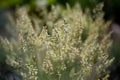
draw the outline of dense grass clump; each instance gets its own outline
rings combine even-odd
[[[102,29],[105,29],[106,24],[103,22],[102,18],[103,14],[101,13],[102,14],[95,13],[97,14],[97,18],[93,20],[88,13],[84,14],[83,14],[81,9],[78,6],[72,9],[68,7],[66,11],[60,11],[59,15],[58,16],[60,15],[60,17],[56,19],[56,14],[58,10],[54,9],[47,17],[46,24],[48,25],[43,27],[41,32],[37,33],[34,26],[32,26],[31,21],[28,16],[27,14],[27,10],[23,8],[18,10],[19,16],[17,23],[18,40],[13,40],[10,42],[7,40],[2,40],[2,43],[4,47],[6,52],[7,58],[6,62],[11,65],[17,68],[25,80],[97,80],[102,76],[108,75],[106,69],[112,61],[112,59],[107,59],[109,58],[109,54],[108,54],[111,42],[107,39],[108,37],[104,32]],[[50,31],[51,35],[50,33],[49,35],[47,30],[50,26]],[[108,78],[106,77],[103,79],[105,80]]]

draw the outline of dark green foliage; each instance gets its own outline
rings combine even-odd
[[[31,1],[35,1],[33,0],[0,0],[0,8],[8,8],[17,6],[25,4],[29,4]]]
[[[111,19],[118,23],[120,23],[120,16],[119,18],[120,10],[119,12],[120,8],[120,0],[102,0],[104,1],[104,5],[103,10],[105,13],[105,19],[107,20]]]

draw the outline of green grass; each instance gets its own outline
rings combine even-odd
[[[19,17],[17,21],[17,27],[16,27],[18,34],[18,40],[12,40],[10,41],[2,39],[2,43],[5,49],[6,54],[7,58],[6,62],[11,65],[18,69],[18,70],[21,74],[23,76],[24,80],[97,80],[102,76],[104,76],[108,74],[108,71],[106,71],[106,68],[110,65],[113,60],[114,59],[108,59],[109,55],[109,51],[111,43],[108,39],[109,35],[105,35],[104,30],[107,24],[106,25],[102,19],[103,15],[102,11],[97,13],[96,11],[96,17],[93,21],[93,18],[88,14],[90,13],[82,13],[82,11],[79,6],[76,6],[76,7],[72,9],[68,6],[67,11],[62,11],[59,6],[59,8],[55,8],[45,17],[47,17],[46,22],[47,26],[43,26],[42,30],[39,35],[35,30],[36,26],[32,25],[30,19],[27,14],[27,10],[26,8],[22,8],[18,10]],[[45,28],[49,28],[50,26],[50,33],[52,34],[48,34],[48,30]],[[97,40],[99,36],[101,36],[101,40]],[[102,80],[107,80],[107,77]],[[36,21],[38,20],[35,17]],[[35,25],[39,26],[38,24]],[[59,16],[58,13],[56,13],[59,12]]]

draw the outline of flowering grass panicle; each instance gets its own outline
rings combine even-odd
[[[65,11],[61,11],[58,13],[62,16],[56,20],[56,15],[53,19],[51,24],[47,24],[47,27],[52,27],[50,36],[46,33],[48,32],[45,26],[42,30],[39,35],[36,31],[35,33],[34,26],[32,26],[31,22],[27,14],[27,10],[23,8],[19,10],[18,11],[20,18],[19,16],[17,23],[18,39],[19,40],[10,42],[7,40],[2,40],[5,49],[8,57],[7,58],[7,62],[11,65],[15,66],[18,70],[23,76],[25,80],[97,80],[102,76],[106,75],[107,73],[106,69],[112,61],[112,59],[107,59],[109,58],[109,54],[108,53],[110,45],[110,41],[103,36],[102,40],[98,41],[98,37],[102,35],[100,33],[101,27],[102,27],[106,26],[102,20],[102,16],[100,19],[99,17],[94,20],[90,17],[92,16],[82,13],[82,10],[78,7],[72,9],[68,7],[69,8]],[[46,17],[50,18],[51,14]],[[50,12],[53,13],[55,12]]]

